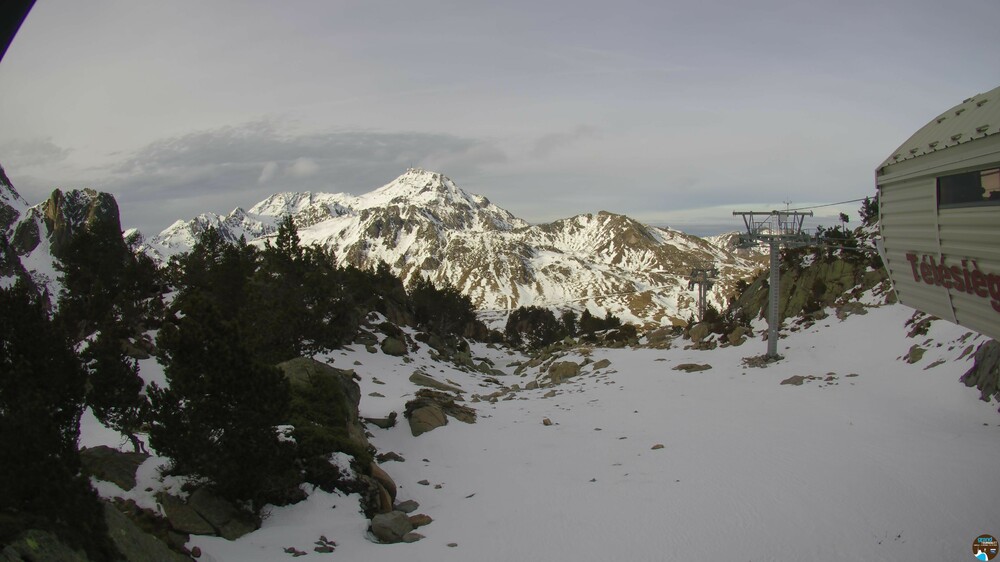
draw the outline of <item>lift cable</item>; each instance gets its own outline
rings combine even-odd
[[[787,209],[787,212],[797,211],[804,210],[821,208],[839,205],[850,203],[860,202],[871,197],[862,198],[839,202],[819,205],[802,207],[793,209]]]

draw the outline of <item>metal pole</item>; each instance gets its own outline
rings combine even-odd
[[[780,285],[779,242],[777,238],[770,238],[770,255],[769,318],[768,343],[767,358],[774,359],[778,358],[777,345],[779,337],[779,325],[780,321],[779,314]]]
[[[703,273],[700,277],[699,288],[699,309],[700,319],[704,322],[705,314],[706,288],[705,277]]]

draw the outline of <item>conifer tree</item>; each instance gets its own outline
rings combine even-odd
[[[80,474],[81,466],[77,446],[86,374],[65,335],[50,319],[40,296],[19,280],[12,288],[0,288],[0,383],[0,545],[27,528],[40,528],[53,530],[68,543],[86,550],[92,560],[110,560],[114,551],[108,539],[101,506],[87,479]]]
[[[130,441],[135,452],[144,452],[144,448],[136,435],[144,422],[148,411],[148,401],[142,393],[144,382],[139,376],[138,362],[127,355],[121,344],[127,336],[127,331],[119,325],[109,323],[103,326],[96,338],[88,344],[83,353],[90,375],[86,401],[93,411],[96,418],[109,427],[119,432]]]
[[[561,316],[561,321],[563,328],[567,335],[571,336],[575,336],[577,332],[577,314],[572,310],[565,310]]]
[[[530,348],[540,348],[555,342],[564,336],[563,326],[557,321],[553,312],[549,309],[533,306],[520,307],[511,314],[505,327],[505,333],[509,341],[518,345],[525,342]]]
[[[259,356],[269,363],[277,363],[301,355],[307,338],[314,338],[319,323],[315,321],[314,310],[310,309],[307,299],[305,281],[307,267],[297,230],[290,216],[286,215],[279,223],[274,245],[267,241],[262,254],[262,262],[249,287],[249,305],[245,310],[254,339],[254,347]]]
[[[410,297],[414,307],[414,314],[417,322],[429,330],[442,335],[456,334],[460,335],[464,327],[475,320],[475,312],[470,298],[462,293],[455,286],[447,285],[442,288],[436,287],[429,279],[420,277],[414,282],[410,290]]]
[[[171,457],[173,472],[208,477],[222,496],[235,500],[248,500],[256,509],[262,505],[272,484],[287,467],[287,458],[277,438],[275,427],[286,419],[289,397],[288,383],[276,368],[260,363],[247,344],[238,318],[223,315],[219,307],[202,293],[195,291],[185,295],[176,317],[161,329],[157,342],[161,352],[169,387],[162,389],[152,384],[149,391],[154,421],[150,430],[150,442],[157,451]]]

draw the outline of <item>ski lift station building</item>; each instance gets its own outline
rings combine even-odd
[[[879,196],[880,251],[900,302],[917,309],[977,331],[995,339],[1000,339],[1000,92],[999,88],[974,96],[940,114],[911,136],[878,167],[876,177]]]

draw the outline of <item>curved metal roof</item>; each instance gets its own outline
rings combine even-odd
[[[987,92],[968,98],[958,105],[942,113],[915,133],[886,159],[878,169],[992,135],[1000,133],[1000,86]]]

